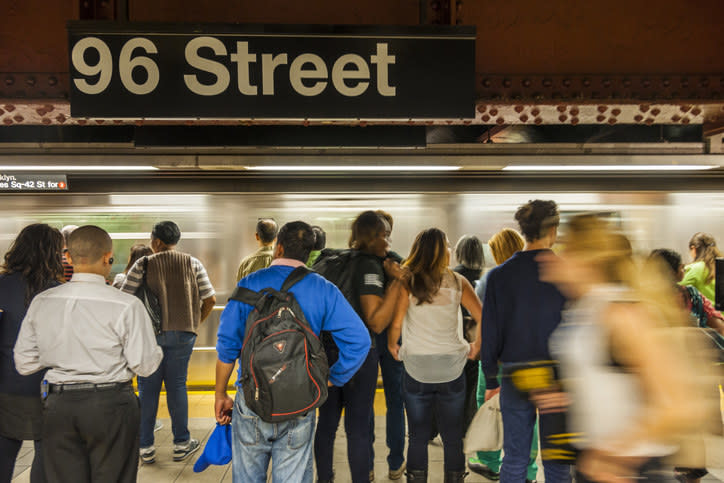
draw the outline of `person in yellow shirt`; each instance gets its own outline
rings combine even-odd
[[[278,226],[275,220],[271,218],[259,218],[257,223],[255,236],[259,246],[258,250],[244,258],[240,263],[237,274],[236,280],[237,282],[251,273],[269,266],[273,258],[273,252],[272,247],[276,239],[278,230]]]

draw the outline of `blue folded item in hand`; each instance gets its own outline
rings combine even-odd
[[[193,471],[198,473],[204,470],[211,464],[218,465],[225,465],[230,462],[232,457],[231,436],[231,424],[221,425],[217,422],[216,427],[208,439],[201,455],[193,466]]]

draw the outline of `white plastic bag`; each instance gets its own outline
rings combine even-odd
[[[499,393],[497,393],[481,406],[476,413],[469,427],[464,440],[464,453],[467,454],[478,451],[493,451],[502,449],[503,443],[503,432],[502,417],[500,407]]]

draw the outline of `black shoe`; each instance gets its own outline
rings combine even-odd
[[[469,474],[465,471],[444,471],[444,483],[463,483],[465,478]]]
[[[408,483],[410,482],[419,483],[417,482],[427,483],[428,470],[412,470],[408,468],[405,473],[407,478],[406,478]]]
[[[494,471],[484,464],[475,462],[475,463],[468,461],[468,468],[472,471],[480,475],[489,480],[494,481],[498,481],[500,478],[500,474]]]

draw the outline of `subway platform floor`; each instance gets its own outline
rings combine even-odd
[[[139,464],[138,483],[232,483],[231,463],[225,466],[210,466],[202,473],[193,473],[193,466],[202,449],[183,462],[173,462],[172,457],[173,444],[169,417],[163,393],[159,406],[159,418],[163,424],[163,428],[156,432],[156,446],[157,454],[156,463],[149,465]],[[200,441],[202,448],[215,426],[213,415],[214,394],[209,392],[195,392],[189,394],[189,428],[192,436]],[[378,391],[375,401],[375,432],[377,436],[374,447],[375,453],[374,469],[377,482],[393,481],[388,479],[388,467],[386,462],[387,450],[385,443],[385,409],[383,392]],[[334,461],[336,483],[347,483],[351,481],[346,453],[347,440],[341,422],[336,438]],[[33,442],[25,442],[18,456],[12,482],[17,483],[30,483],[30,467],[33,457]],[[429,446],[429,482],[443,482],[443,450],[438,436]],[[471,472],[465,481],[469,483],[490,482],[482,476]],[[702,481],[706,483],[720,481],[708,474]],[[542,466],[539,461],[538,481],[543,482]],[[397,482],[406,481],[404,477]]]

